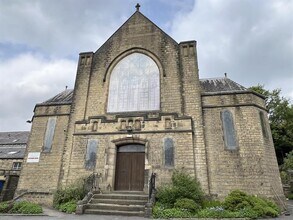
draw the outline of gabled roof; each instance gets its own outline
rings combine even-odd
[[[37,105],[44,105],[61,104],[71,104],[73,95],[73,89],[66,89],[66,90],[49,99],[46,101],[39,104]]]
[[[20,131],[18,132],[0,132],[0,159],[20,159],[24,158],[24,156],[29,136],[30,132],[26,131]]]
[[[143,14],[139,11],[136,11],[113,33],[100,47],[96,52],[97,52],[103,48],[110,40],[111,39],[115,36],[117,32],[118,32],[128,23],[133,19],[136,17],[141,17],[151,24],[156,28],[168,38],[172,41],[173,41],[173,43],[177,45],[178,43],[169,35],[165,32],[153,22]]]
[[[221,77],[223,78],[214,78],[200,79],[200,83],[203,92],[223,92],[242,91],[247,91],[247,89],[243,86],[237,83],[226,77]]]

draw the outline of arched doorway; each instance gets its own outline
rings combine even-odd
[[[145,146],[140,144],[128,144],[126,145],[118,146],[117,149],[116,170],[115,181],[115,190],[138,191],[143,191],[144,186],[144,182],[145,150]]]

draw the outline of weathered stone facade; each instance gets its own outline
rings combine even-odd
[[[100,186],[102,191],[115,190],[116,164],[119,147],[132,144],[144,145],[144,182],[143,190],[147,191],[149,177],[154,171],[157,175],[157,186],[169,182],[174,169],[184,169],[189,173],[197,177],[206,193],[222,198],[234,189],[241,189],[250,193],[272,197],[283,195],[275,154],[267,117],[265,117],[265,128],[269,133],[264,137],[260,112],[266,113],[263,97],[241,86],[227,78],[199,80],[196,46],[195,41],[177,43],[137,10],[95,53],[89,52],[80,54],[74,90],[66,90],[46,102],[36,105],[26,159],[30,152],[41,152],[39,163],[24,163],[18,187],[18,195],[27,191],[26,197],[51,205],[53,192],[59,187],[66,187],[81,178],[85,178],[94,172],[101,174]],[[159,69],[160,99],[160,109],[148,111],[133,111],[113,113],[106,112],[112,71],[119,62],[129,55],[135,53],[144,54],[153,60]],[[228,110],[232,114],[235,131],[236,149],[229,149],[225,146],[222,115],[222,110]],[[95,166],[92,170],[86,168],[88,140],[96,140],[96,153]],[[167,158],[164,143],[169,137],[173,142],[173,151],[170,151],[174,161],[171,167],[166,165]],[[48,133],[48,120],[55,120],[52,142],[48,151],[45,146]]]

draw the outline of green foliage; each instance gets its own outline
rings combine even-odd
[[[273,202],[269,200],[262,198],[257,197],[250,195],[238,190],[235,190],[230,193],[225,199],[225,200],[223,204],[224,209],[233,212],[245,211],[253,215],[257,214],[258,216],[256,217],[264,217],[268,216],[272,217],[276,217],[279,215],[280,211],[277,205]]]
[[[7,213],[7,212],[9,208],[9,204],[6,202],[1,202],[0,205],[0,213]]]
[[[276,151],[277,156],[279,165],[283,163],[283,155],[293,150],[293,106],[290,102],[290,100],[285,98],[281,96],[281,90],[279,89],[272,90],[272,91],[264,89],[264,85],[258,85],[256,86],[250,87],[250,89],[262,95],[266,96],[266,107],[269,113],[269,120]]]
[[[65,212],[70,213],[74,212],[76,209],[76,204],[78,200],[82,200],[86,194],[86,191],[82,182],[83,181],[77,181],[76,183],[68,187],[63,189],[59,189],[55,192],[53,202],[53,207],[60,210],[61,211]]]
[[[283,184],[289,184],[290,182],[290,177],[286,171],[281,171],[280,174],[281,180]]]
[[[193,213],[198,211],[201,207],[200,205],[199,205],[193,200],[186,198],[180,198],[182,199],[178,199],[174,204],[174,207],[179,209],[184,210],[191,212],[193,212]]]
[[[9,211],[9,213],[13,213],[30,214],[39,214],[43,212],[42,207],[40,205],[33,203],[25,201],[20,201],[22,202],[18,202],[14,203],[13,207]]]
[[[77,208],[76,201],[71,201],[64,203],[60,204],[59,209],[60,211],[68,213],[72,213],[76,211],[76,206]]]
[[[167,208],[162,204],[157,202],[153,208],[153,218],[167,218],[165,219],[172,218],[188,218],[193,216],[191,212],[177,208]]]
[[[293,151],[292,151],[288,153],[284,159],[284,162],[282,166],[282,170],[286,171],[291,170],[293,170]]]
[[[204,200],[202,205],[204,209],[205,208],[218,207],[222,207],[222,203],[221,201],[213,200]]]
[[[210,208],[206,208],[201,210],[197,213],[196,217],[201,218],[235,218],[242,217],[240,213],[236,212],[233,212],[225,210],[221,207],[212,207]]]
[[[177,171],[175,171],[172,176],[172,183],[174,187],[177,191],[177,199],[180,198],[188,198],[193,200],[197,203],[201,205],[204,198],[204,194],[202,190],[199,182],[194,178],[182,171],[181,172]]]
[[[63,189],[59,189],[55,192],[53,202],[53,206],[58,209],[59,209],[60,205],[70,202],[74,201],[77,202],[78,200],[82,200],[86,194],[86,190],[84,188],[82,183],[80,182]]]
[[[192,200],[198,204],[201,205],[202,201],[203,201],[204,195],[199,183],[197,180],[184,172],[175,171],[172,176],[172,185],[169,185],[159,188],[156,197],[159,202],[171,208],[175,207],[174,206],[174,203],[179,199],[187,198]]]

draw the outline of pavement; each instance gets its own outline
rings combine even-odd
[[[135,217],[121,216],[99,215],[84,214],[84,215],[67,214],[48,207],[43,207],[44,214],[40,215],[0,215],[0,219],[3,220],[40,220],[51,220],[58,219],[83,220],[142,220],[146,218],[142,217]],[[288,216],[284,215],[283,215],[277,218],[266,218],[263,220],[293,220],[293,200],[289,200],[287,203],[288,207],[288,211],[292,214]]]

